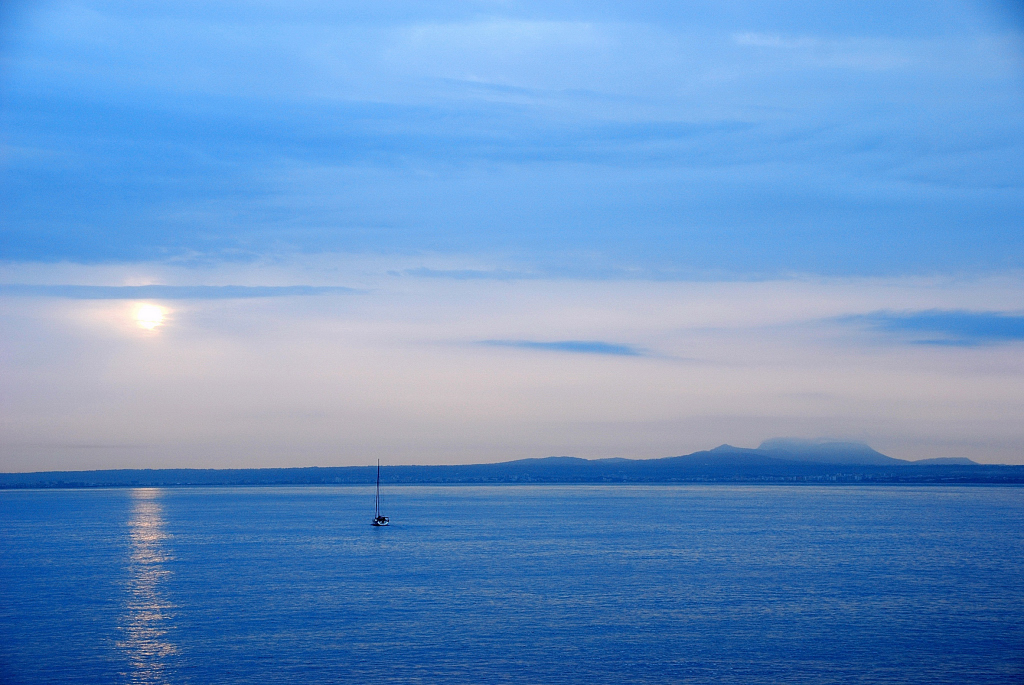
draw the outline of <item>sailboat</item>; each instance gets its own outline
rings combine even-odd
[[[380,514],[380,462],[378,459],[375,505],[375,517],[372,524],[374,526],[389,526],[389,518]]]

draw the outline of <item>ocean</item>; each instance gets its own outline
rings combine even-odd
[[[1024,683],[1024,488],[913,486],[547,485],[543,486],[395,486],[385,489],[383,508],[392,526],[372,528],[373,488],[361,487],[168,488],[0,491],[0,683],[23,683],[972,683]]]

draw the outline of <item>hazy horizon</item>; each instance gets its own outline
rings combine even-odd
[[[273,469],[280,468],[332,468],[339,467],[372,468],[378,465],[382,467],[407,466],[489,465],[524,460],[570,459],[600,460],[605,459],[648,460],[669,459],[689,456],[706,452],[714,452],[723,448],[732,448],[740,450],[769,450],[764,453],[768,456],[779,458],[778,454],[773,454],[770,450],[781,450],[797,454],[809,448],[812,452],[816,446],[824,446],[826,450],[840,445],[867,448],[872,452],[878,452],[867,443],[855,440],[822,438],[816,439],[790,438],[781,437],[764,440],[759,445],[747,446],[738,446],[725,443],[700,449],[690,453],[666,455],[658,457],[632,457],[624,454],[614,457],[597,457],[588,459],[571,455],[549,455],[511,459],[497,459],[476,462],[470,461],[456,463],[438,461],[428,462],[412,461],[396,462],[372,460],[361,463],[355,462],[343,465],[311,463],[307,464],[291,464],[287,466],[270,465],[257,467],[245,466],[230,466],[213,468],[236,469],[261,468]],[[212,467],[198,467],[158,466],[136,467],[127,466],[96,469],[62,469],[75,471],[90,470],[129,470],[141,468],[150,469],[211,468]],[[904,460],[909,464],[936,460],[927,457],[920,460]],[[23,470],[5,471],[5,473],[30,473],[36,470]],[[807,461],[819,462],[813,454]],[[859,464],[866,463],[855,459],[848,463]],[[797,457],[793,456],[782,456],[784,460]],[[988,462],[994,465],[1003,465],[998,462]],[[836,462],[832,459],[820,463]],[[94,449],[103,449],[98,444]],[[955,459],[947,457],[937,459]],[[885,457],[891,456],[878,453]]]

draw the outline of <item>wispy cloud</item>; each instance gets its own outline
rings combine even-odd
[[[620,356],[646,356],[646,352],[633,346],[625,344],[600,341],[581,341],[577,340],[559,341],[500,340],[483,340],[480,344],[490,346],[575,353]]]
[[[198,13],[190,2],[154,14],[129,1],[40,3],[12,34],[4,81],[5,177],[2,258],[20,262],[243,262],[291,254],[364,253],[464,255],[475,265],[488,253],[516,260],[525,273],[575,268],[581,258],[649,273],[674,269],[739,277],[755,274],[888,275],[1020,267],[1021,131],[1018,42],[1001,29],[979,30],[976,3],[953,3],[938,13],[931,3],[831,3],[832,10],[810,13],[768,2],[758,11],[644,5],[617,10],[510,3],[392,3],[373,15],[300,2],[268,12],[217,2]]]
[[[975,346],[1024,340],[1024,315],[995,312],[952,310],[927,310],[914,312],[892,312],[884,311],[843,318],[848,322],[865,324],[873,330],[906,337],[914,344],[952,346]]]
[[[536,276],[523,272],[500,269],[465,269],[441,270],[424,267],[420,267],[393,273],[411,276],[427,278],[443,278],[459,280],[515,280],[527,278],[535,278]]]
[[[124,286],[62,285],[0,284],[0,296],[53,297],[71,299],[96,300],[145,299],[239,299],[319,295],[360,292],[356,289],[337,286],[315,286],[303,285],[281,286],[241,286],[235,285],[213,286],[209,285],[191,286],[156,285]]]
[[[780,35],[747,32],[735,34],[732,39],[738,44],[750,46],[761,47],[788,48],[788,49],[811,48],[818,46],[822,41],[809,37],[784,37]]]
[[[801,62],[803,67],[848,68],[866,70],[883,70],[911,66],[925,46],[907,40],[899,41],[880,39],[868,39],[847,37],[837,40],[806,36],[784,36],[776,34],[752,33],[740,33],[733,36],[734,42],[739,46],[774,49],[804,56]]]

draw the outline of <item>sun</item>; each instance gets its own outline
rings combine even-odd
[[[135,318],[139,326],[148,330],[152,330],[159,326],[164,322],[165,314],[165,310],[160,306],[149,304],[143,304],[136,309],[135,314]]]

